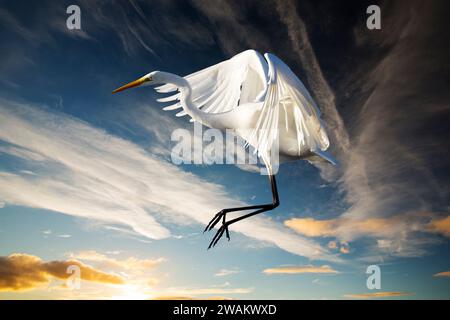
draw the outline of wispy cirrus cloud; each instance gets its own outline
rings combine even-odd
[[[448,48],[441,50],[439,28],[430,27],[430,20],[436,25],[446,25],[446,20],[439,13],[440,4],[413,2],[407,11],[401,3],[386,3],[382,9],[385,14],[384,26],[389,32],[371,36],[361,23],[355,29],[356,46],[366,43],[377,49],[361,68],[366,70],[364,77],[357,71],[351,78],[352,84],[342,90],[356,93],[352,103],[359,107],[355,109],[351,152],[345,158],[344,170],[340,183],[350,207],[343,214],[342,219],[349,219],[346,235],[354,234],[351,225],[363,221],[381,222],[392,234],[388,237],[393,241],[385,246],[391,247],[390,253],[395,255],[404,250],[414,255],[424,255],[423,244],[417,229],[422,231],[428,227],[418,217],[423,212],[436,212],[436,216],[448,206],[448,190],[444,187],[448,182],[445,176],[436,175],[435,168],[445,168],[448,160],[441,150],[447,148],[448,143],[442,134],[433,134],[433,127],[439,122],[438,118],[449,111],[448,103],[450,96],[437,87],[432,87],[426,79],[446,79],[443,68],[448,65]],[[387,225],[383,222],[391,221],[400,225]],[[443,234],[442,229],[436,228],[436,232]],[[381,55],[380,50],[387,50]],[[380,233],[373,230],[371,234]]]
[[[4,85],[5,92],[20,89],[24,84],[21,78],[22,72],[38,72],[41,59],[39,48],[43,46],[51,47],[53,52],[63,52],[61,36],[65,36],[67,41],[86,41],[86,46],[98,44],[100,38],[104,44],[106,39],[113,41],[115,47],[129,58],[144,57],[162,61],[159,49],[163,46],[172,50],[176,47],[188,48],[197,47],[210,47],[214,42],[214,36],[207,26],[189,15],[180,15],[176,13],[183,8],[178,1],[153,1],[149,3],[138,1],[108,2],[96,0],[92,1],[81,0],[76,4],[81,8],[82,17],[81,30],[69,30],[66,25],[67,14],[66,13],[67,3],[56,3],[49,1],[43,1],[39,3],[27,3],[27,10],[33,14],[33,20],[25,15],[16,14],[14,6],[5,5],[0,11],[0,30],[4,45],[0,43],[0,84]]]
[[[82,0],[79,5],[84,10],[90,12],[92,20],[85,28],[92,31],[93,38],[98,34],[107,33],[116,36],[119,40],[123,49],[127,55],[133,57],[143,54],[150,55],[160,60],[157,48],[163,45],[171,46],[180,45],[180,46],[187,45],[191,47],[195,47],[208,46],[214,43],[213,35],[209,29],[197,20],[187,15],[173,14],[181,9],[180,4],[176,1],[155,1],[148,3],[131,0],[126,2],[108,3],[101,1],[88,1]]]
[[[329,127],[333,150],[341,162],[337,171],[320,166],[323,176],[336,180],[349,206],[336,220],[320,221],[308,218],[288,222],[303,234],[310,236],[339,236],[344,239],[356,238],[365,234],[382,236],[383,231],[378,232],[372,228],[390,221],[401,222],[399,226],[388,226],[384,235],[392,240],[383,247],[373,246],[374,251],[383,250],[390,246],[389,255],[424,255],[423,246],[434,242],[416,238],[416,223],[412,226],[407,223],[407,217],[425,211],[444,211],[448,204],[448,188],[443,187],[448,183],[446,176],[437,176],[433,168],[448,168],[448,155],[443,155],[441,150],[448,149],[448,143],[442,134],[433,135],[432,131],[439,115],[448,115],[449,94],[443,94],[443,88],[429,85],[429,77],[444,82],[449,79],[443,71],[448,65],[448,48],[440,47],[441,29],[430,27],[430,20],[434,25],[445,26],[445,18],[439,14],[442,5],[436,4],[415,2],[405,11],[402,3],[385,3],[382,9],[384,13],[383,29],[390,31],[376,34],[367,32],[364,21],[360,21],[354,26],[355,55],[369,46],[374,49],[370,59],[363,59],[361,63],[344,65],[341,69],[349,74],[333,87],[329,86],[311,42],[309,32],[294,1],[277,1],[276,7],[282,21],[286,26],[292,48],[306,71],[306,78]],[[421,223],[421,230],[429,228],[443,235],[447,232],[446,219],[428,225]],[[337,108],[338,103],[349,105],[352,114],[346,117],[345,127]]]
[[[227,276],[229,275],[236,274],[241,272],[242,271],[237,268],[232,268],[234,269],[221,269],[217,271],[214,275],[214,276],[219,277]]]

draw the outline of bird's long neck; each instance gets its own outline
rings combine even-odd
[[[187,80],[177,75],[173,74],[167,74],[171,76],[169,76],[166,82],[174,85],[179,88],[180,94],[179,100],[181,105],[183,109],[192,119],[205,125],[209,127],[220,129],[224,125],[221,125],[220,116],[217,114],[213,114],[205,112],[196,107],[193,103],[191,99],[192,90]]]

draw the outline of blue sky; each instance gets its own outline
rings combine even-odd
[[[446,36],[445,19],[440,12],[445,3],[423,4],[380,4],[383,14],[382,31],[370,31],[365,28],[365,3],[303,2],[268,2],[263,7],[254,2],[219,2],[133,1],[124,2],[80,1],[82,27],[80,31],[67,31],[65,10],[71,1],[33,3],[2,0],[0,10],[1,37],[0,92],[0,267],[17,272],[0,280],[0,298],[143,298],[167,297],[261,299],[323,299],[372,298],[375,291],[384,298],[449,299],[449,227],[447,131],[444,120],[448,118],[448,50],[440,40]],[[232,226],[230,243],[223,239],[214,250],[206,250],[213,233],[202,234],[204,226],[221,208],[268,202],[271,198],[267,177],[230,165],[175,165],[170,162],[171,132],[177,128],[194,129],[186,117],[175,118],[173,112],[162,111],[151,88],[140,88],[112,96],[111,90],[155,69],[185,75],[221,61],[249,48],[278,55],[297,73],[316,99],[329,129],[333,154],[340,160],[340,167],[316,167],[306,162],[283,164],[277,176],[281,205],[275,210]],[[93,280],[84,279],[80,290],[65,289],[63,267],[75,260]],[[382,289],[373,291],[366,288],[366,268],[375,263],[382,269]]]

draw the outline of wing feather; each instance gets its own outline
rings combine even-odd
[[[170,105],[163,108],[164,111],[170,111],[178,109],[182,107],[180,103],[175,103],[177,104]]]
[[[278,137],[280,122],[286,130],[295,130],[299,155],[308,149],[308,151],[315,152],[320,155],[329,147],[329,141],[323,125],[320,119],[320,112],[310,94],[303,84],[289,68],[287,65],[274,55],[266,53],[264,56],[268,63],[268,87],[266,95],[262,105],[261,112],[250,136],[247,142],[255,147],[255,152],[264,159],[270,159],[270,153],[275,141]],[[289,117],[293,117],[290,123]]]
[[[205,112],[212,113],[220,113],[229,111],[235,108],[243,101],[254,102],[265,89],[267,79],[267,64],[262,55],[254,50],[247,50],[225,61],[188,75],[184,77],[188,82],[191,88],[191,100],[195,106]],[[178,89],[174,86],[169,84],[165,84],[156,88],[157,92],[168,93]],[[165,102],[176,100],[179,95],[175,94],[167,98],[163,98]]]

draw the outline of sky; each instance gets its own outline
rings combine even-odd
[[[450,299],[450,228],[449,147],[450,71],[446,1],[345,1],[136,1],[0,1],[0,267],[0,299]],[[206,250],[214,232],[202,234],[206,224],[221,208],[268,203],[272,197],[266,177],[239,165],[175,165],[171,160],[171,133],[178,128],[194,131],[187,117],[175,117],[173,111],[163,111],[151,86],[112,95],[111,90],[154,70],[162,70],[183,76],[220,62],[248,49],[273,53],[290,66],[309,90],[323,114],[331,143],[330,152],[340,161],[337,167],[300,161],[283,164],[277,175],[281,205],[274,210],[230,226],[231,241],[222,240],[214,249]],[[66,27],[67,7],[76,3],[81,9],[81,30],[70,30]],[[376,3],[381,9],[381,30],[368,30],[366,7]],[[370,289],[366,286],[369,265],[378,265],[381,271],[381,289]],[[79,287],[69,286],[68,266],[78,267],[81,279]]]

